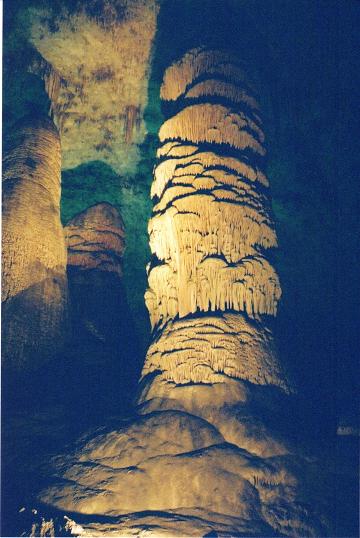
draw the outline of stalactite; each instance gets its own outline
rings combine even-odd
[[[128,105],[125,109],[124,134],[125,144],[129,144],[132,142],[135,129],[139,129],[141,120],[141,112],[139,107],[132,105]]]
[[[50,118],[26,118],[19,125],[15,126],[8,143],[8,150],[5,154],[3,173],[3,243],[2,270],[3,284],[2,289],[3,311],[3,357],[6,365],[19,370],[33,366],[44,358],[54,354],[61,348],[64,338],[67,296],[66,271],[66,252],[63,232],[60,220],[60,142],[58,133]]]

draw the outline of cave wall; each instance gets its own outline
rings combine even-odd
[[[203,535],[202,527],[213,533],[257,535],[329,535],[332,527],[329,518],[329,491],[323,478],[315,484],[310,476],[322,474],[321,466],[307,458],[303,445],[305,437],[302,431],[294,436],[291,389],[277,359],[266,317],[274,316],[281,289],[274,269],[267,259],[268,251],[277,245],[268,199],[268,181],[263,172],[264,140],[261,118],[250,82],[236,58],[223,51],[198,48],[191,50],[167,69],[161,89],[161,99],[173,102],[175,108],[160,128],[158,158],[152,189],[155,204],[149,226],[152,260],[148,267],[149,288],[145,297],[153,326],[153,342],[149,349],[140,381],[137,411],[129,420],[102,421],[102,426],[79,440],[75,448],[54,459],[51,465],[53,481],[40,492],[38,498],[52,509],[76,513],[69,525],[83,535],[96,526],[100,535],[107,534],[111,516],[112,529],[120,536],[146,531],[174,535]],[[73,219],[68,229],[70,260],[85,266],[100,260],[88,252],[72,250],[83,245],[84,227],[104,204],[99,204]]]

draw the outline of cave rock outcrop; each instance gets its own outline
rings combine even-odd
[[[125,233],[123,221],[117,209],[109,203],[103,202],[94,205],[73,217],[67,224],[65,228],[65,234],[68,252],[68,267],[76,268],[80,271],[98,270],[117,274],[120,278],[122,275],[122,258],[125,246]]]
[[[66,338],[67,322],[67,299],[66,250],[63,230],[60,219],[61,163],[59,134],[51,119],[45,117],[26,117],[15,126],[6,143],[3,170],[2,272],[2,348],[3,366],[14,372],[25,372],[39,368],[62,350]]]
[[[61,134],[64,169],[73,168],[94,159],[104,161],[122,175],[133,173],[140,156],[139,147],[147,133],[143,115],[147,102],[148,78],[151,49],[155,35],[157,15],[159,7],[158,0],[75,0],[69,3],[63,2],[60,10],[55,7],[34,7],[29,9],[30,31],[30,41],[41,56],[40,60],[36,59],[29,68],[42,77],[51,102],[51,112]]]

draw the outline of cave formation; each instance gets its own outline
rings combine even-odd
[[[124,336],[121,332],[121,305],[125,300],[122,282],[122,259],[125,247],[125,231],[123,221],[117,209],[109,203],[98,203],[73,217],[64,228],[67,247],[67,272],[70,297],[70,307],[72,322],[72,330],[77,333],[77,339],[82,332],[82,337],[85,342],[91,337],[105,341],[111,346],[119,347]]]
[[[63,350],[67,329],[67,302],[66,247],[60,219],[61,161],[59,133],[50,118],[27,116],[16,125],[7,140],[3,164],[2,293],[3,314],[2,335],[2,348],[3,366],[10,372],[27,372],[41,368]]]
[[[306,458],[275,426],[291,387],[277,358],[270,329],[266,327],[264,315],[275,315],[280,293],[278,277],[266,257],[266,250],[277,245],[267,195],[268,184],[261,166],[264,139],[259,114],[242,106],[246,100],[251,102],[250,89],[234,58],[218,51],[197,49],[189,52],[166,71],[161,92],[163,98],[179,102],[179,110],[162,125],[159,134],[159,169],[155,169],[153,190],[158,192],[149,226],[152,259],[148,268],[149,287],[146,293],[146,300],[153,326],[153,339],[147,355],[139,386],[138,413],[131,421],[83,438],[74,451],[56,459],[53,472],[60,480],[40,491],[39,498],[45,505],[67,512],[88,515],[81,532],[106,534],[106,526],[91,519],[98,515],[109,516],[119,536],[154,528],[173,535],[201,535],[205,532],[241,533],[254,536],[280,533],[320,535],[327,531],[321,491],[310,515],[303,506],[307,475],[314,471]],[[108,262],[112,252],[119,250],[119,224],[114,234],[114,223],[108,224],[110,207],[94,206],[71,221],[66,228],[69,252],[68,266],[79,270],[116,271],[114,264]],[[222,76],[234,84],[224,106],[212,101],[224,97],[205,84],[208,77]],[[203,89],[189,101],[182,88],[195,88],[199,78],[204,81]],[[263,419],[270,408],[273,416],[270,423]],[[233,99],[233,95],[244,95],[245,99]],[[211,102],[202,104],[202,97]]]
[[[157,97],[164,113],[157,132],[156,159],[148,195],[153,207],[148,224],[149,253],[145,298],[151,329],[145,359],[139,368],[141,349],[130,304],[135,298],[136,287],[125,290],[124,277],[132,280],[126,256],[127,245],[142,241],[132,236],[116,200],[85,204],[62,224],[60,215],[61,173],[93,161],[105,163],[120,176],[136,177],[147,133],[146,110],[151,92],[150,71],[160,5],[156,0],[104,1],[76,2],[55,14],[47,7],[30,9],[28,72],[42,80],[48,100],[48,116],[37,111],[14,125],[5,145],[3,196],[3,370],[14,392],[28,375],[20,408],[30,393],[38,399],[42,387],[50,387],[51,397],[36,407],[33,431],[23,453],[30,453],[38,431],[51,428],[52,447],[18,463],[17,447],[8,459],[21,480],[30,477],[25,491],[14,495],[17,509],[24,503],[28,526],[12,521],[13,527],[31,535],[120,536],[331,536],[335,529],[332,482],[312,443],[299,433],[293,414],[299,413],[296,382],[279,354],[273,330],[282,292],[274,261],[278,244],[267,173],[265,127],[261,103],[262,85],[252,79],[248,64],[234,52],[205,45],[181,49],[162,72]],[[127,214],[126,201],[137,195],[125,184],[121,210]],[[26,439],[29,424],[15,441]],[[39,380],[33,386],[32,372]]]

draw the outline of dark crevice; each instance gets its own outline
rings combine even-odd
[[[264,214],[265,213],[258,208],[255,208],[248,204],[243,201],[238,200],[224,199],[219,199],[214,196],[212,192],[207,189],[199,189],[191,193],[181,194],[175,197],[170,201],[166,205],[163,209],[153,212],[153,217],[158,216],[164,214],[177,201],[182,199],[196,196],[207,195],[212,197],[214,203],[225,203],[233,205],[235,207],[246,207],[250,209],[259,213],[262,218],[262,222],[259,222],[249,215],[247,217],[254,222],[258,223],[259,225],[263,224],[267,224],[270,226],[272,223],[269,216]],[[189,213],[193,213],[198,215],[198,213],[193,211]],[[176,207],[178,213],[184,213],[180,212]],[[228,189],[229,191],[232,189]]]
[[[269,188],[258,180],[253,181],[235,170],[225,166],[226,165],[212,166],[207,166],[203,165],[200,161],[194,161],[196,162],[191,162],[186,165],[176,165],[175,172],[178,168],[201,164],[204,170],[204,174],[184,174],[180,175],[174,174],[173,177],[174,178],[184,177],[193,175],[195,179],[196,178],[207,177],[214,178],[211,174],[212,171],[221,171],[227,174],[233,175],[237,177],[242,182],[249,186],[254,192],[258,191],[260,196],[264,196],[264,197],[268,202],[269,192],[268,194]],[[163,191],[161,197],[166,188],[167,189],[169,184],[176,185],[171,178],[165,185]],[[153,197],[154,200],[161,200],[156,194]],[[179,183],[179,185],[185,186],[189,186],[192,184],[185,184]],[[254,169],[254,173],[256,173]]]
[[[192,192],[176,196],[173,197],[168,203],[165,208],[158,211],[154,211],[154,215],[163,212],[176,200],[187,196],[193,196],[197,194],[211,194],[217,191],[227,191],[235,194],[239,198],[236,200],[232,200],[232,202],[245,206],[247,205],[256,211],[267,216],[271,221],[271,206],[266,197],[264,200],[261,196],[260,200],[255,196],[246,191],[245,193],[241,193],[237,187],[226,184],[216,184],[212,189],[203,189],[195,188],[191,182],[191,184],[178,182],[174,183],[171,179],[167,184],[160,198],[156,196],[153,197],[155,207],[159,203],[168,189],[173,188],[193,188]],[[219,202],[226,202],[231,201],[225,197],[223,198],[218,198],[214,195],[214,199]],[[194,182],[197,178],[212,177],[202,175],[200,176],[194,176]],[[183,176],[175,176],[179,178]]]
[[[120,233],[113,230],[107,229],[98,229],[94,227],[79,226],[75,223],[73,224],[72,225],[70,221],[67,226],[71,227],[73,226],[79,229],[79,232],[71,234],[71,238],[77,237],[77,236],[81,238],[81,231],[87,232],[90,231],[94,232],[94,234],[97,234],[112,235],[124,241],[124,232]]]

